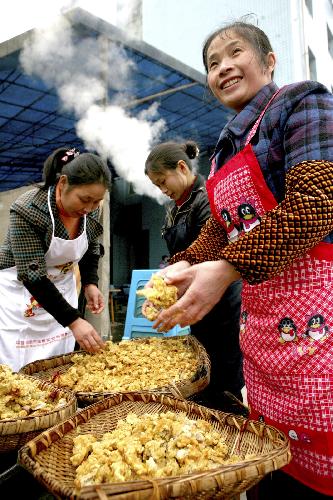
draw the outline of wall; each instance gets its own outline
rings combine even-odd
[[[201,58],[202,45],[207,35],[224,24],[250,14],[249,20],[257,25],[267,33],[277,57],[277,67],[275,73],[275,81],[279,86],[309,78],[307,50],[309,45],[316,58],[317,64],[317,80],[325,85],[331,90],[333,85],[333,60],[327,49],[327,23],[333,34],[333,8],[331,0],[312,0],[314,17],[310,16],[303,0],[277,0],[270,2],[263,0],[235,0],[231,2],[227,0],[169,0],[165,2],[158,0],[142,0],[142,32],[143,40],[192,67],[204,73],[204,69]],[[163,29],[161,29],[161,19],[163,19]]]
[[[2,244],[6,235],[8,227],[9,221],[9,210],[11,205],[16,199],[20,195],[32,188],[32,186],[24,186],[24,187],[8,191],[0,192],[0,244]]]
[[[111,252],[112,256],[111,263],[111,282],[117,286],[123,284],[130,283],[132,270],[140,268],[135,266],[134,262],[147,261],[145,268],[157,268],[163,254],[167,254],[168,252],[164,241],[161,237],[161,228],[164,218],[164,206],[160,205],[156,200],[145,196],[140,196],[132,192],[128,183],[122,179],[116,177],[113,186],[110,203],[111,237]],[[138,220],[139,211],[141,215],[140,226],[143,232],[142,236],[147,230],[148,234],[148,249],[149,255],[133,255],[132,233]],[[145,244],[140,250],[140,242],[135,252],[145,251]]]
[[[99,279],[99,288],[103,295],[105,304],[104,310],[98,315],[90,313],[90,311],[86,309],[85,315],[85,319],[91,323],[99,334],[101,335],[103,339],[110,339],[110,323],[109,300],[110,272],[110,209],[109,205],[110,201],[109,193],[107,192],[104,198],[102,208],[100,221],[103,226],[103,233],[101,241],[103,245],[105,254],[104,257],[99,260],[99,267],[98,271]]]
[[[333,5],[331,0],[312,0],[313,10],[313,15],[310,14],[306,6],[303,6],[305,55],[308,59],[308,46],[316,58],[317,80],[326,85],[329,90],[333,91],[333,59],[328,49],[327,24],[332,34],[333,32]],[[306,77],[310,77],[309,72]]]

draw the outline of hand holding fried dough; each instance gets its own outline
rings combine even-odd
[[[153,325],[154,328],[161,332],[170,331],[177,323],[182,327],[194,324],[205,316],[221,298],[230,284],[240,278],[239,274],[232,265],[225,260],[209,261],[191,266],[181,271],[173,272],[170,265],[165,279],[166,283],[172,284],[177,286],[180,297],[174,305],[160,312],[157,319]]]
[[[150,281],[150,286],[136,292],[138,296],[144,296],[146,299],[142,307],[142,313],[148,320],[153,321],[157,318],[161,310],[169,307],[177,301],[177,287],[171,285],[167,285],[162,275],[154,274]]]

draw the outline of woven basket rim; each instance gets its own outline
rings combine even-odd
[[[47,387],[55,391],[62,397],[66,399],[66,404],[43,413],[39,415],[29,415],[24,417],[20,417],[0,420],[0,436],[9,436],[13,434],[23,434],[31,431],[45,428],[45,420],[46,420],[73,405],[75,406],[75,411],[77,408],[77,402],[75,394],[58,387],[48,381],[39,379],[19,372],[18,375],[32,380],[38,384],[41,389]],[[7,427],[11,427],[15,424],[17,425],[27,423],[32,421],[39,422],[33,429],[29,427],[29,431],[26,430],[23,425],[22,429],[16,429],[15,432],[5,432]]]
[[[170,411],[183,411],[188,414],[189,418],[194,414],[208,421],[217,422],[222,426],[236,427],[239,431],[256,433],[258,437],[266,438],[272,443],[273,449],[261,455],[237,462],[220,466],[209,470],[179,476],[151,479],[137,479],[125,482],[99,484],[98,487],[109,491],[119,489],[124,493],[139,490],[152,488],[152,482],[161,487],[171,487],[204,478],[216,479],[216,487],[220,484],[219,479],[229,473],[235,477],[235,471],[246,470],[246,479],[255,480],[257,467],[265,463],[266,473],[286,465],[291,459],[289,441],[286,435],[274,427],[260,422],[254,421],[238,415],[229,414],[209,409],[183,399],[179,399],[169,395],[158,394],[150,391],[140,391],[136,392],[117,393],[93,404],[78,412],[74,416],[42,433],[22,447],[19,451],[18,462],[32,473],[37,475],[50,491],[63,494],[63,487],[59,484],[56,491],[49,488],[53,478],[33,458],[38,454],[36,450],[45,450],[68,433],[74,430],[79,426],[87,422],[96,415],[126,401],[142,403],[154,403],[169,406]],[[78,499],[84,492],[95,491],[97,485],[83,487],[78,495],[73,484],[72,493]],[[277,464],[280,459],[282,465]]]
[[[192,379],[185,379],[170,383],[166,385],[149,389],[149,391],[158,393],[165,392],[176,396],[180,396],[179,388],[188,384],[194,384],[200,380],[200,368],[205,367],[207,371],[207,384],[209,383],[211,362],[208,355],[204,347],[194,336],[190,334],[186,336],[163,337],[162,341],[169,341],[175,339],[186,339],[191,345],[191,346],[199,351],[200,358],[201,362],[197,371]],[[83,349],[66,354],[53,356],[49,358],[37,360],[22,367],[19,373],[25,373],[32,368],[41,364],[45,365],[44,369],[34,373],[39,373],[48,369],[47,365],[51,365],[54,363],[58,363],[54,367],[72,363],[72,359],[74,355],[91,355]],[[85,399],[102,397],[106,397],[120,391],[105,390],[107,391],[77,391],[75,389],[71,389],[61,388],[70,391],[74,393],[78,399]],[[125,339],[126,342],[135,342],[147,340],[146,338],[139,338]],[[135,392],[144,392],[143,390],[141,391],[132,391]],[[131,392],[126,390],[123,392]]]

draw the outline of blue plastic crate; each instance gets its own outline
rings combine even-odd
[[[144,288],[145,284],[150,280],[152,274],[158,271],[158,269],[149,269],[145,270],[133,270],[127,308],[123,340],[127,340],[133,338],[141,337],[162,336],[156,329],[152,328],[152,322],[143,316],[141,309],[145,298],[136,295],[137,290]],[[167,337],[174,336],[185,335],[190,333],[190,327],[181,328],[178,324],[175,327],[163,335]]]

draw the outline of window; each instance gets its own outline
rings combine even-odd
[[[328,25],[327,26],[327,30],[328,46],[328,50],[332,58],[333,58],[333,36],[331,31]]]
[[[312,0],[305,0],[305,4],[311,16],[313,17],[313,9]]]
[[[314,81],[318,80],[317,79],[316,62],[315,56],[309,47],[308,50],[308,59],[309,67],[310,79]]]

